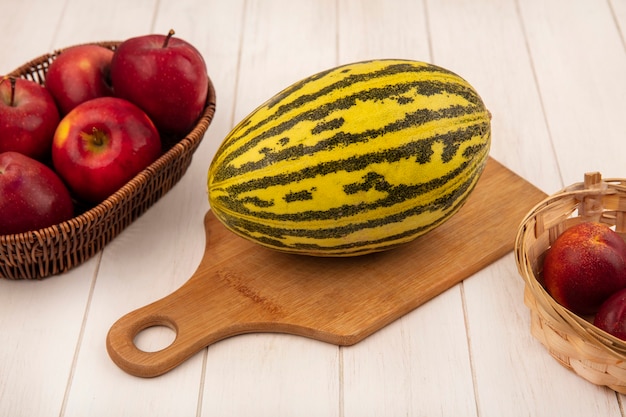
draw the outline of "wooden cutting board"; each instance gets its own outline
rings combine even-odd
[[[351,258],[321,258],[279,253],[242,239],[223,227],[209,210],[205,218],[206,238],[205,253],[197,270],[182,287],[162,299],[123,316],[110,328],[106,343],[109,355],[120,368],[134,376],[153,377],[167,372],[205,347],[224,338],[251,332],[280,332],[304,336],[339,345],[351,345],[356,343],[488,265],[512,250],[518,226],[523,216],[546,195],[491,158],[477,185],[461,210],[443,225],[405,246],[386,252]],[[133,342],[139,332],[150,326],[165,325],[176,331],[176,338],[171,345],[158,352],[142,352]]]

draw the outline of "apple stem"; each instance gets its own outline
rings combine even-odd
[[[90,133],[84,131],[80,133],[81,138],[87,143],[89,147],[95,146],[97,149],[104,145],[107,141],[107,137],[106,133],[94,126]]]
[[[167,47],[169,42],[171,38],[175,33],[176,32],[172,29],[170,29],[165,39],[162,47],[165,48]]]
[[[95,127],[93,127],[92,131],[92,135],[94,143],[97,146],[102,146],[102,145],[104,142],[103,133],[100,131]]]
[[[12,107],[14,106],[15,96],[16,81],[15,77],[11,76],[4,76],[0,81],[0,85],[8,79],[11,85],[11,90],[9,106]]]
[[[15,77],[9,77],[9,79],[11,86],[10,106],[14,106],[15,92],[16,85],[16,81]]]

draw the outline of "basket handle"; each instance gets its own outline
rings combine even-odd
[[[584,196],[579,207],[579,216],[585,221],[599,221],[604,211],[603,200],[603,193],[607,188],[607,184],[602,180],[602,176],[600,172],[589,172],[584,174],[584,180],[583,185],[585,190],[590,190],[597,191],[597,195],[596,193]]]

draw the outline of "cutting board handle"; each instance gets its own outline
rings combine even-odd
[[[218,302],[212,304],[211,299],[216,300],[220,298],[219,293],[212,296],[205,293],[203,297],[191,297],[190,293],[197,292],[195,287],[188,282],[173,293],[157,301],[124,315],[113,324],[108,333],[106,340],[106,348],[111,359],[123,370],[133,375],[144,377],[155,377],[167,372],[180,364],[210,344],[234,335],[261,330],[263,326],[250,318],[250,314],[236,304],[227,309]],[[174,341],[162,350],[151,352],[143,351],[136,346],[135,339],[140,332],[153,326],[164,326],[173,330],[176,335]]]
[[[146,377],[154,377],[170,370],[194,354],[199,349],[194,349],[193,344],[189,344],[188,329],[180,325],[177,320],[166,313],[159,312],[159,301],[127,314],[115,322],[108,332],[106,343],[107,350],[112,360],[122,369],[134,375]],[[144,330],[155,326],[164,326],[173,330],[176,336],[173,342],[162,350],[151,352],[144,351],[138,348],[135,343],[136,336]]]

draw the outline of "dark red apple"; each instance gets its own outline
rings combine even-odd
[[[112,97],[104,97],[87,101],[77,106],[61,120],[54,136],[52,151],[52,159],[55,170],[61,176],[78,199],[88,203],[99,203],[112,194],[159,157],[161,152],[161,144],[158,132],[149,117],[137,106],[123,99]]]
[[[5,77],[0,80],[0,152],[15,151],[41,161],[49,156],[53,136],[60,117],[55,103],[51,95],[44,87],[33,81],[21,78]]]
[[[51,226],[70,219],[73,215],[73,204],[69,192],[63,182],[52,169],[40,162],[17,152],[5,152],[0,154],[0,235],[20,233]]]
[[[626,340],[626,288],[618,291],[608,298],[601,306],[594,319],[594,325],[599,328],[621,339]]]
[[[131,38],[121,43],[114,54],[111,66],[111,77],[116,96],[129,100],[144,110],[153,121],[163,136],[181,137],[190,132],[204,109],[208,90],[208,77],[205,61],[197,49],[189,43],[181,39],[173,37],[174,32],[170,31],[167,36],[155,34]]]
[[[110,67],[114,52],[110,49],[96,44],[87,44],[68,48],[58,55],[51,63],[46,74],[45,84],[57,103],[62,115],[66,114],[79,104],[91,99],[113,95],[113,90],[110,78]]]
[[[559,236],[548,250],[543,265],[543,277],[546,290],[556,301],[576,314],[583,315],[588,315],[596,313],[604,301],[615,292],[626,287],[626,244],[620,236],[605,224],[593,222],[583,222],[566,230]]]

